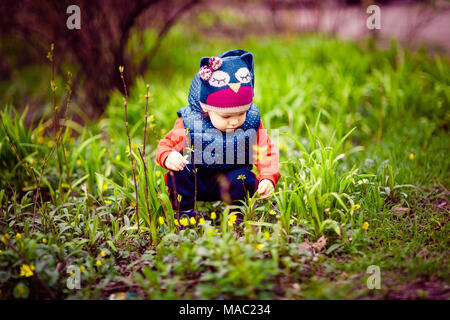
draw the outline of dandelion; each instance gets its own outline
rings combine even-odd
[[[20,268],[20,276],[29,277],[33,276],[34,274],[35,267],[31,265],[31,266],[26,264],[22,264],[22,266]]]
[[[239,180],[245,180],[246,178],[245,174],[241,174],[236,178]]]
[[[81,160],[78,159],[76,162],[77,165],[80,166],[81,166],[82,163]]]
[[[11,239],[10,238],[9,234],[3,234],[1,237],[1,241],[6,244],[7,240]]]
[[[264,237],[267,241],[268,240],[270,239],[270,235],[269,232],[265,231],[267,232],[264,232]]]
[[[360,205],[359,204],[355,204],[354,206],[353,204],[352,210],[356,210],[360,209]]]
[[[103,251],[101,251],[100,254],[103,258],[104,257],[106,256],[106,253]]]
[[[362,228],[367,231],[369,227],[369,223],[366,221],[365,223],[364,221]]]
[[[112,204],[112,200],[104,200],[105,204]]]
[[[17,237],[15,238],[19,240],[22,239],[22,237],[20,233],[17,233],[15,237]]]
[[[180,219],[180,224],[183,226],[187,226],[188,224],[188,219],[187,218],[184,218]]]
[[[121,159],[120,155],[116,155],[115,159],[116,161],[120,161]]]
[[[102,262],[100,260],[96,260],[96,264],[98,267],[102,266]]]
[[[211,212],[210,217],[212,220],[215,220],[217,217],[215,212],[213,212],[215,211]]]
[[[47,244],[47,240],[48,239],[44,238],[42,239],[42,243]]]
[[[190,223],[191,225],[195,225],[196,223],[196,219],[193,217],[190,218]]]
[[[409,155],[409,159],[412,160],[414,160],[415,156],[413,153],[410,153]]]
[[[84,266],[80,266],[80,271],[85,271],[86,270]]]
[[[270,210],[269,213],[271,215],[276,215],[275,211],[274,210]]]
[[[199,220],[199,224],[201,225],[205,224],[205,222],[204,218],[200,218]]]
[[[265,244],[257,244],[256,247],[257,250],[261,251],[265,246]]]
[[[161,216],[159,216],[158,219],[158,221],[160,225],[164,224],[164,218]]]

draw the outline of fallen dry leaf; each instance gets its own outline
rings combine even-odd
[[[313,253],[311,254],[315,254],[319,252],[325,247],[327,243],[327,238],[323,234],[319,239],[315,242],[314,243],[307,240],[299,244],[298,248],[302,251],[307,251]]]

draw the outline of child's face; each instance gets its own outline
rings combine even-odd
[[[213,111],[207,111],[209,115],[211,121],[214,127],[221,131],[233,131],[241,126],[245,122],[246,118],[246,111],[241,112],[237,113],[221,113]]]

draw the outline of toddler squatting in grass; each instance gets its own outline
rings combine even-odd
[[[256,192],[263,197],[270,197],[280,176],[278,158],[278,154],[262,123],[258,107],[253,102],[254,74],[253,55],[243,50],[232,50],[215,57],[201,59],[200,70],[195,76],[190,87],[188,99],[189,105],[178,110],[178,117],[173,128],[159,143],[157,149],[157,161],[164,169],[171,170],[164,175],[171,202],[178,219],[185,215],[196,218],[198,214],[194,211],[195,201],[210,201],[223,200],[226,204],[239,205],[239,200],[243,200],[248,192],[251,197]],[[235,212],[237,225],[244,221],[241,213]],[[258,168],[259,177],[252,172],[253,164]]]

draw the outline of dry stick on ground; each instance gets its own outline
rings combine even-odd
[[[127,110],[128,96],[127,89],[123,74],[123,66],[119,66],[120,77],[121,77],[124,89],[125,97],[124,105],[125,113],[125,117],[126,131],[128,139],[130,158],[131,163],[132,165],[133,177],[135,189],[136,210],[135,210],[138,227],[138,233],[140,250],[142,250],[141,236],[140,231],[139,210],[138,211],[139,206],[138,199],[138,190],[137,186],[135,168],[135,164],[132,152],[131,140],[130,138],[128,125]]]

